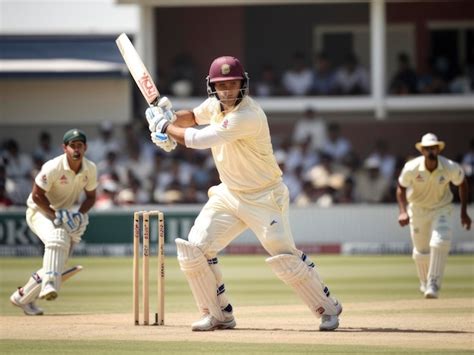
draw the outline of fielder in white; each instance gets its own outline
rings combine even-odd
[[[450,249],[452,237],[452,194],[450,190],[450,183],[458,186],[461,208],[461,213],[460,217],[463,227],[469,230],[471,226],[471,220],[467,212],[468,186],[462,167],[458,164],[440,155],[445,146],[445,142],[439,141],[435,134],[427,133],[422,138],[421,142],[416,143],[415,147],[423,155],[406,163],[398,179],[397,197],[399,212],[398,222],[402,227],[409,224],[413,248],[412,256],[415,263],[420,283],[420,290],[426,298],[438,298],[442,282],[447,257]]]
[[[166,151],[174,149],[177,142],[191,149],[211,149],[222,183],[209,189],[209,199],[198,216],[188,236],[188,240],[176,239],[179,264],[188,281],[198,307],[203,318],[192,324],[192,331],[206,331],[235,328],[236,324],[216,255],[248,227],[254,232],[265,249],[271,256],[266,260],[277,276],[295,290],[317,318],[321,318],[320,330],[335,330],[339,325],[339,315],[342,310],[341,304],[330,296],[329,290],[323,283],[313,262],[301,251],[296,248],[290,228],[288,215],[289,201],[288,189],[282,182],[282,173],[274,157],[266,114],[258,104],[248,96],[249,78],[243,67],[237,58],[226,56],[215,59],[211,65],[207,79],[208,99],[191,111],[172,111],[170,101],[163,97],[157,106],[147,109],[146,114],[153,142]]]
[[[97,177],[95,164],[84,157],[87,147],[86,135],[80,129],[71,129],[64,134],[63,141],[63,154],[45,163],[36,177],[32,191],[27,201],[26,221],[31,230],[41,239],[45,248],[42,268],[33,273],[27,283],[12,294],[10,298],[12,304],[22,309],[26,315],[40,315],[44,312],[35,305],[35,299],[53,300],[57,298],[61,284],[61,280],[68,277],[67,272],[63,273],[65,265],[72,252],[74,245],[80,242],[88,224],[88,217],[87,212],[93,207],[96,197]],[[76,212],[70,209],[78,203],[83,191],[86,195]]]

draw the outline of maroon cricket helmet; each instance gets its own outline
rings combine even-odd
[[[213,85],[217,82],[225,81],[230,80],[242,80],[241,94],[241,98],[248,94],[248,89],[249,79],[248,75],[245,71],[243,66],[238,59],[232,56],[222,56],[215,59],[212,63],[209,70],[209,74],[206,79],[207,83],[207,89],[209,96],[217,96]]]
[[[223,56],[215,59],[212,63],[209,70],[209,79],[211,83],[229,80],[244,80],[244,69],[242,65],[238,59],[234,57],[230,56]]]

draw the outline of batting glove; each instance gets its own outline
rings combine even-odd
[[[88,215],[80,212],[74,212],[73,214],[72,212],[72,217],[77,226],[77,230],[84,229],[88,225],[89,221]]]
[[[175,149],[177,145],[176,141],[171,137],[164,133],[152,132],[151,134],[151,138],[152,142],[160,148],[167,152],[169,152]]]
[[[154,132],[165,133],[167,127],[170,123],[171,122],[167,119],[166,119],[163,113],[163,110],[159,107],[153,106],[148,108],[145,112],[145,115],[147,120],[149,124],[149,128],[150,132]]]
[[[69,233],[76,231],[78,226],[77,225],[75,221],[71,212],[70,212],[66,209],[60,209],[55,212],[55,217],[56,217],[53,222],[53,223],[56,227],[60,227],[63,228]]]
[[[176,120],[176,114],[172,109],[172,105],[170,101],[167,97],[162,97],[158,103],[158,106],[154,106],[150,107],[145,111],[145,115],[147,120],[149,124],[149,128],[150,132],[154,132],[165,133],[168,125]]]
[[[159,101],[157,105],[159,107],[162,109],[164,117],[170,121],[172,124],[175,120],[176,122],[177,117],[174,110],[172,108],[172,104],[168,97],[162,97]]]

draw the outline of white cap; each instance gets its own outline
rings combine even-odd
[[[416,149],[421,152],[423,147],[427,147],[438,146],[441,152],[443,150],[445,146],[445,142],[443,141],[439,141],[436,135],[432,133],[428,133],[424,135],[423,136],[421,140],[421,141],[415,144]]]

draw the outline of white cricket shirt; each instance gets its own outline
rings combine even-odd
[[[196,121],[199,125],[209,124],[214,127],[217,135],[227,143],[212,146],[211,150],[221,180],[230,190],[253,192],[281,182],[282,173],[273,154],[269,129],[266,115],[258,104],[247,95],[233,110],[224,115],[220,112],[220,102],[215,98],[209,98],[194,110]]]
[[[90,191],[95,190],[98,184],[97,179],[96,165],[90,160],[83,158],[81,170],[76,174],[68,165],[66,153],[46,162],[42,167],[35,179],[35,183],[42,189],[46,191],[46,196],[50,202],[53,209],[68,209],[78,202],[81,192],[85,190]],[[35,202],[33,201],[32,194],[30,194],[27,201],[27,206],[35,210],[39,209]]]
[[[425,160],[424,156],[420,156],[406,163],[399,177],[398,181],[401,186],[407,188],[407,199],[410,204],[427,209],[435,209],[443,207],[451,203],[453,197],[449,187],[450,182],[456,185],[460,185],[464,179],[464,172],[462,168],[459,164],[448,159],[442,156],[438,156],[438,167],[432,172],[428,171],[425,166]]]

